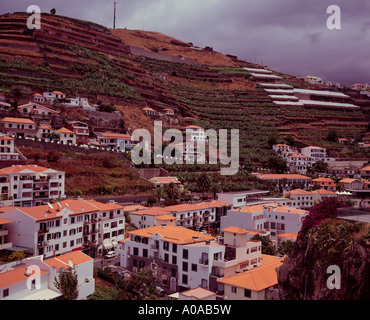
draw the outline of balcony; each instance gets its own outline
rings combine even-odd
[[[0,229],[0,236],[7,236],[8,234],[8,230],[6,229]]]
[[[159,252],[159,247],[155,245],[151,245],[150,247],[152,251]]]
[[[38,245],[38,248],[49,246],[47,245],[49,244],[48,241],[40,241],[42,242],[38,242],[37,247]]]
[[[38,235],[46,234],[50,231],[47,229],[39,229],[38,231]]]

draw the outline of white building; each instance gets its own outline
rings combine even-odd
[[[8,241],[13,243],[13,246],[27,248],[29,252],[35,255],[44,255],[45,258],[78,250],[82,250],[94,256],[96,252],[110,249],[116,247],[119,240],[124,239],[125,225],[125,220],[122,206],[111,203],[104,204],[90,200],[69,200],[47,205],[31,207],[3,207],[0,211],[0,217],[6,219],[18,222],[8,224]]]
[[[313,84],[322,84],[323,82],[321,78],[316,76],[308,76],[310,75],[306,76],[306,78],[305,78],[308,83]]]
[[[68,145],[76,145],[76,134],[72,131],[64,127],[63,127],[53,132],[59,136],[59,141],[61,144]]]
[[[300,174],[304,174],[306,173],[308,168],[311,167],[312,163],[312,158],[306,155],[300,154],[289,154],[291,155],[287,155],[286,159],[287,167],[289,168],[290,172],[296,172]]]
[[[93,293],[95,289],[95,280],[93,276],[93,259],[79,251],[74,252],[58,256],[44,261],[43,256],[36,256],[19,261],[0,266],[0,300],[51,300],[60,298],[63,294],[54,286],[54,281],[62,271],[73,269],[76,273],[78,282],[77,288],[78,292],[77,300],[85,299]]]
[[[308,214],[308,211],[273,203],[266,203],[239,208],[228,211],[226,216],[221,217],[221,227],[222,229],[233,226],[248,230],[259,229],[270,231],[272,241],[276,241],[279,234],[286,233],[297,233],[300,231],[304,217]]]
[[[233,273],[260,265],[261,241],[246,241],[246,235],[233,232],[225,231],[224,241],[217,241],[211,236],[182,227],[163,224],[153,227],[133,231],[129,233],[129,238],[121,241],[118,251],[120,256],[121,266],[130,269],[134,272],[138,272],[141,268],[148,267],[152,268],[160,285],[174,292],[200,287],[213,291],[217,290],[217,280],[220,275],[228,272]]]
[[[253,189],[255,190],[240,191],[232,192],[228,192],[218,193],[217,195],[217,199],[224,202],[229,203],[235,208],[240,207],[247,205],[247,203],[253,201],[257,201],[264,197],[264,196],[268,196],[269,192],[270,191],[261,190]]]
[[[13,165],[13,166],[0,169],[0,184],[1,198],[5,200],[11,200],[11,203],[6,203],[6,205],[23,206],[28,206],[44,204],[54,199],[65,199],[65,173],[60,171],[36,165]]]
[[[6,136],[0,133],[0,164],[11,163],[11,162],[16,163],[20,161],[22,161],[25,163],[27,159],[20,152],[15,146],[14,143],[14,138]]]
[[[190,137],[190,140],[193,141],[199,140],[204,141],[206,140],[204,128],[195,125],[192,125],[185,127],[185,132],[187,137]]]
[[[130,150],[134,145],[134,144],[131,139],[131,136],[126,134],[113,133],[109,133],[97,132],[96,134],[98,142],[103,146],[119,150]]]

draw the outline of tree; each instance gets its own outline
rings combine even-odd
[[[166,197],[167,195],[164,188],[161,186],[162,187],[155,188],[153,192],[153,196],[157,199],[157,202],[160,202],[161,199]]]
[[[287,144],[291,146],[295,146],[296,144],[296,142],[292,135],[287,135],[289,136],[286,136],[284,140],[285,140]]]
[[[54,283],[55,287],[61,292],[63,296],[62,295],[63,300],[76,300],[78,296],[78,291],[77,287],[78,285],[77,274],[75,270],[66,270],[58,274],[58,280],[55,276]]]
[[[53,7],[50,11],[51,14],[54,15],[56,14],[56,9],[54,8]]]
[[[196,183],[197,185],[198,191],[202,192],[202,196],[204,197],[204,193],[210,189],[211,185],[211,180],[208,174],[204,172],[199,176],[199,177]]]
[[[314,163],[307,171],[313,174],[316,173],[326,173],[328,170],[328,163],[327,163],[323,161],[318,161]]]
[[[305,232],[311,228],[317,226],[324,220],[330,218],[336,218],[337,214],[337,209],[347,207],[347,205],[343,201],[333,197],[325,198],[324,200],[313,206],[309,210],[309,214],[305,217],[303,221],[301,231]]]
[[[175,183],[171,182],[165,186],[165,191],[167,195],[167,196],[170,200],[174,200],[179,198],[180,196],[180,191],[178,187]]]
[[[268,159],[268,166],[276,171],[276,173],[284,173],[288,171],[288,169],[287,164],[285,160],[281,158],[276,156],[273,156]]]
[[[336,130],[335,129],[331,129],[331,131],[330,129],[327,135],[326,140],[333,142],[337,142],[338,140],[338,135]]]
[[[8,260],[11,261],[18,261],[22,260],[26,258],[26,255],[24,251],[22,250],[18,250],[20,251],[14,251],[8,256]]]
[[[216,183],[212,183],[210,190],[212,192],[214,200],[216,197],[217,193],[218,193],[222,192],[222,188],[220,184]]]
[[[283,255],[285,255],[285,254],[289,256],[292,252],[294,247],[294,243],[292,241],[288,240],[286,241],[284,241],[279,245],[278,252],[279,253]]]
[[[261,234],[256,234],[250,239],[252,240],[261,241],[262,245],[262,254],[273,255],[275,254],[275,251],[274,246],[272,242],[268,237],[260,235]]]

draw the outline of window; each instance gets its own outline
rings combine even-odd
[[[183,262],[182,267],[183,271],[186,272],[188,271],[188,263],[187,262]]]
[[[166,253],[164,256],[164,260],[167,264],[169,261],[169,254]]]
[[[148,257],[148,249],[143,249],[143,257],[146,258]]]
[[[188,276],[185,274],[183,274],[182,277],[182,282],[183,284],[187,284],[188,282]]]
[[[177,244],[173,243],[172,246],[172,252],[177,253]]]
[[[163,242],[163,249],[167,251],[169,250],[169,242]]]
[[[188,259],[188,249],[183,249],[183,259]]]
[[[197,265],[195,264],[191,264],[191,270],[195,272],[197,272]]]
[[[177,256],[172,256],[172,264],[177,264]]]
[[[74,245],[74,240],[71,240],[70,243],[70,247],[73,247]]]
[[[232,294],[233,293],[237,293],[237,287],[232,286],[231,289]]]
[[[9,288],[3,290],[3,296],[2,294],[3,298],[10,296],[9,295]]]
[[[244,297],[249,298],[251,298],[251,290],[248,289],[244,289]]]
[[[136,247],[133,248],[133,253],[134,255],[138,255],[139,253],[139,249]]]

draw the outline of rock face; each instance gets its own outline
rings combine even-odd
[[[279,288],[269,290],[266,294],[266,299],[273,300],[357,300],[370,299],[370,240],[369,225],[361,223],[351,223],[334,219],[329,219],[322,222],[319,226],[299,234],[293,253],[277,271],[278,276]],[[333,280],[334,272],[327,270],[329,266],[339,266],[340,276],[337,285],[340,281],[340,288],[329,289],[327,282]]]

